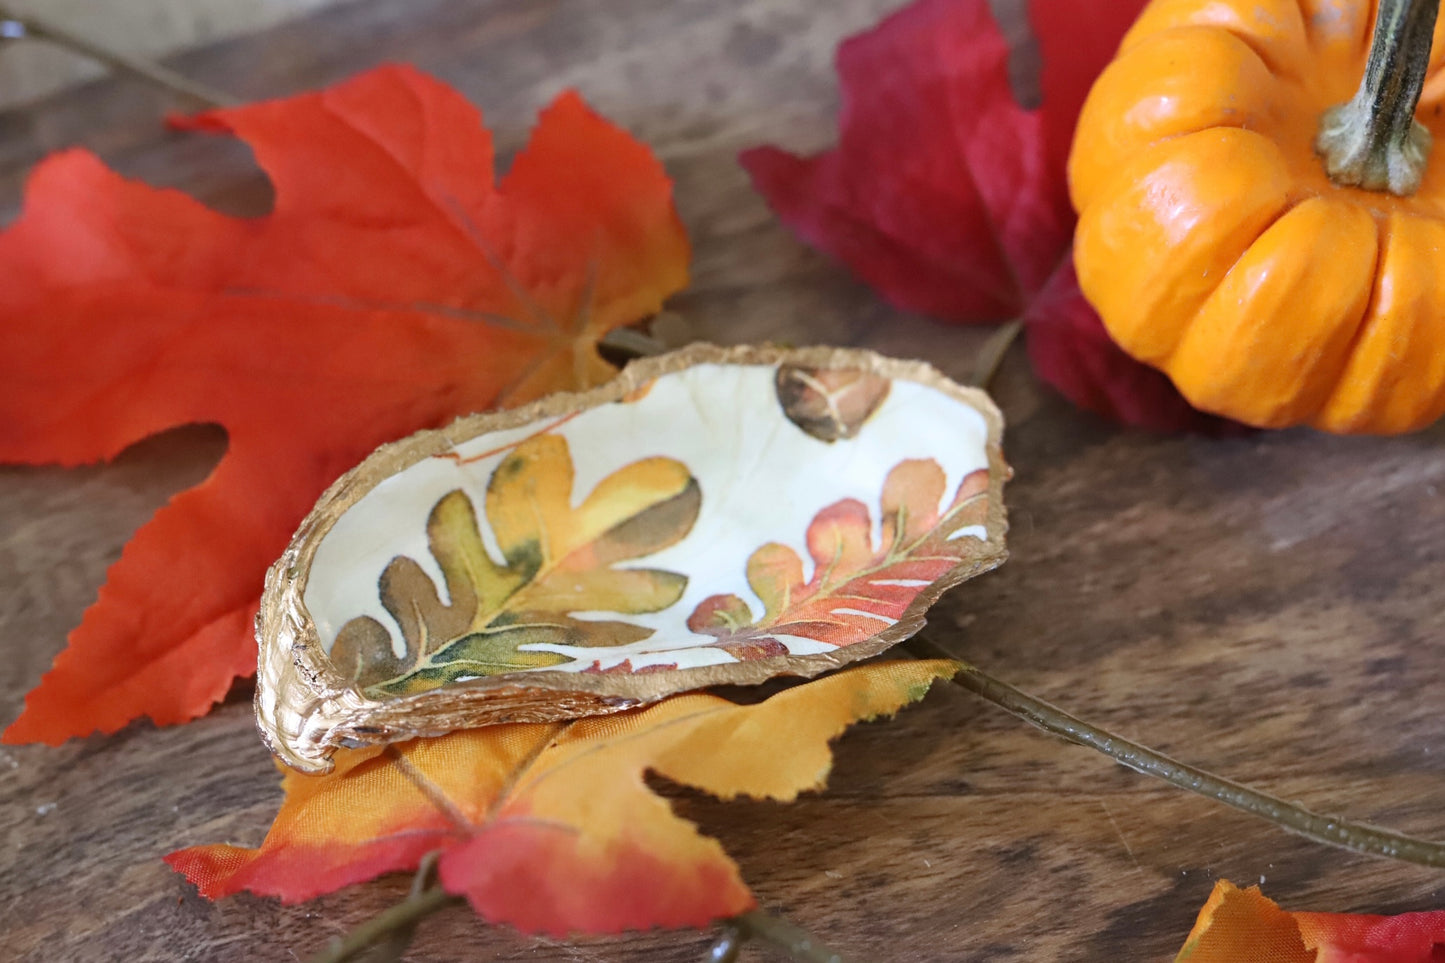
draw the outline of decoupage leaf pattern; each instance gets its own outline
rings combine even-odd
[[[700,490],[686,466],[674,459],[659,456],[630,463],[602,480],[578,508],[571,507],[574,470],[565,438],[544,434],[524,441],[493,471],[486,493],[486,516],[503,558],[495,562],[484,544],[472,500],[460,489],[448,493],[432,509],[427,524],[429,548],[444,576],[446,603],[421,565],[409,556],[395,556],[378,581],[382,603],[402,629],[403,652],[396,656],[389,631],[370,615],[351,619],[339,633],[331,653],[332,662],[358,684],[379,695],[407,695],[468,678],[563,664],[569,657],[531,647],[540,644],[610,646],[645,640],[653,630],[624,621],[574,618],[576,612],[652,613],[675,603],[685,589],[687,576],[663,570],[616,567],[676,543],[688,533],[700,508]]]
[[[715,595],[701,602],[687,622],[692,631],[716,636],[719,645],[741,660],[783,654],[786,650],[779,637],[801,637],[841,647],[867,640],[898,621],[919,594],[968,556],[969,527],[983,525],[987,516],[988,472],[980,469],[965,476],[947,510],[938,511],[947,485],[943,470],[931,459],[909,459],[898,464],[887,476],[880,499],[881,535],[878,546],[872,545],[872,519],[866,505],[855,499],[844,499],[818,512],[807,530],[807,546],[814,567],[810,577],[805,575],[803,562],[789,546],[771,542],[754,551],[747,564],[747,581],[765,607],[757,617],[747,602],[733,594]]]
[[[698,346],[632,364],[613,383],[579,395],[559,394],[520,409],[473,415],[383,447],[337,482],[315,508],[270,572],[258,627],[261,667],[257,721],[272,750],[298,769],[323,771],[336,748],[387,742],[485,724],[547,721],[618,712],[692,689],[822,672],[881,652],[921,628],[927,608],[949,587],[995,567],[1005,558],[1001,418],[985,393],[953,384],[928,366],[849,349]]]

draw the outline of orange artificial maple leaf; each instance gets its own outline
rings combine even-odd
[[[955,674],[957,663],[939,660],[872,663],[786,690],[758,704],[741,706],[709,694],[680,695],[645,709],[570,723],[501,725],[388,747],[337,753],[334,771],[317,777],[288,770],[283,781],[286,798],[261,847],[201,846],[174,852],[165,859],[211,899],[245,890],[297,902],[392,871],[414,868],[431,851],[440,850],[438,876],[446,891],[466,896],[480,916],[533,933],[610,933],[656,926],[698,926],[751,909],[756,903],[720,844],[675,815],[643,782],[648,770],[726,799],[741,795],[787,801],[823,785],[832,763],[827,743],[854,722],[891,714],[923,696],[934,681]]]
[[[1254,885],[1243,891],[1225,880],[1218,880],[1175,963],[1252,963],[1257,960],[1272,963],[1432,963],[1445,956],[1445,911],[1416,912],[1392,916],[1283,911]]]
[[[462,95],[413,69],[392,65],[327,90],[203,115],[189,123],[243,138],[275,185],[274,211],[254,220],[223,217],[184,195],[124,180],[83,150],[64,152],[40,164],[29,182],[22,217],[0,237],[0,463],[79,465],[109,458],[148,435],[179,425],[218,422],[228,431],[229,450],[207,480],[177,496],[138,532],[4,741],[52,743],[99,729],[110,733],[143,714],[164,725],[197,717],[256,667],[252,625],[265,571],[326,485],[380,444],[472,411],[599,383],[614,373],[595,351],[603,333],[653,312],[686,281],[688,248],[664,171],[645,147],[592,112],[575,94],[565,93],[543,112],[530,141],[500,183],[493,183],[491,137]]]

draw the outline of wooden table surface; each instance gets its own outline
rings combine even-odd
[[[1426,836],[1445,837],[1444,699],[1445,430],[1396,439],[1338,439],[1300,430],[1225,441],[1141,434],[1084,415],[1038,385],[1015,353],[995,387],[1009,421],[1011,560],[999,571],[955,590],[935,612],[931,635],[1001,677],[1158,748],[1307,805]],[[1256,884],[1289,908],[1393,913],[1445,906],[1444,874],[1316,846],[1038,733],[959,689],[945,687],[892,723],[861,726],[840,741],[830,789],[788,805],[721,802],[675,790],[677,809],[723,841],[766,908],[794,919],[858,960],[1161,960],[1176,951],[1216,877]],[[889,0],[556,0],[361,0],[317,17],[175,59],[176,68],[249,99],[331,82],[382,60],[410,60],[456,86],[484,109],[504,148],[516,149],[536,109],[566,85],[655,147],[676,181],[678,205],[696,246],[693,285],[672,304],[697,336],[730,343],[762,339],[861,344],[900,356],[921,356],[964,378],[985,332],[946,327],[893,311],[778,225],[734,160],[739,149],[764,142],[815,150],[834,138],[833,46],[898,4]],[[183,728],[135,724],[115,736],[0,750],[0,958],[26,961],[297,960],[402,897],[407,880],[392,877],[294,907],[245,896],[208,904],[158,860],[165,851],[206,841],[260,842],[279,801],[276,774],[254,731],[246,684],[210,716]],[[0,468],[0,719],[11,720],[80,617],[127,538],[170,494],[203,478],[225,446],[220,431],[197,426],[139,444],[108,466],[79,470]],[[81,143],[129,175],[184,189],[227,211],[263,211],[269,191],[242,148],[216,139],[166,133],[158,122],[169,98],[127,80],[88,87],[0,118],[0,217],[14,216],[26,170],[46,151]],[[425,923],[409,960],[701,961],[711,935],[670,931],[564,942],[526,938],[453,908]]]

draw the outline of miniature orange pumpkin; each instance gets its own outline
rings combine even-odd
[[[1431,136],[1445,132],[1445,79],[1433,0],[1154,0],[1126,36],[1116,59],[1100,77],[1083,108],[1070,161],[1070,190],[1080,216],[1074,253],[1082,288],[1119,344],[1132,355],[1163,370],[1195,406],[1265,428],[1307,423],[1335,432],[1395,433],[1422,427],[1445,413],[1445,143],[1430,151]]]

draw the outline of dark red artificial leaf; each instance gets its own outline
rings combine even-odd
[[[1090,84],[1107,63],[1144,0],[1113,0],[1105,4],[1066,0],[1031,0],[1027,8],[1044,64],[1039,79],[1043,102],[1037,110],[1021,107],[1009,80],[1009,46],[985,0],[920,0],[839,47],[837,62],[843,98],[838,147],[807,159],[768,146],[744,152],[740,160],[780,218],[810,243],[839,259],[896,306],[960,323],[1024,319],[1037,374],[1082,407],[1127,423],[1155,429],[1218,431],[1225,423],[1191,409],[1168,381],[1115,346],[1077,289],[1070,258],[1075,216],[1067,196],[1065,163],[1077,116]]]

